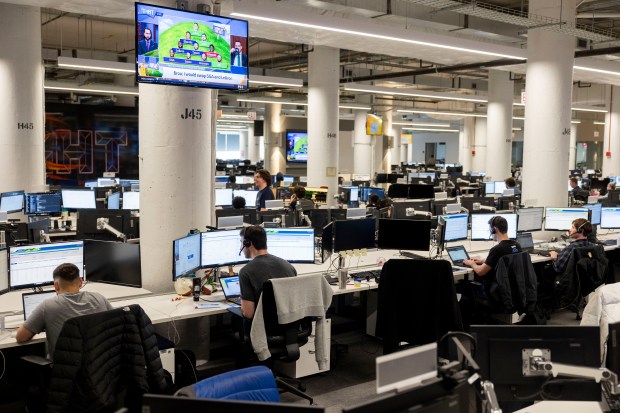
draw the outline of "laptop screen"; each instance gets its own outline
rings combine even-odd
[[[231,277],[224,277],[220,278],[220,283],[222,287],[223,292],[227,298],[232,297],[240,296],[240,285],[238,276],[233,276]]]
[[[517,235],[517,241],[520,245],[523,250],[532,249],[534,248],[533,238],[531,233],[521,233]]]
[[[469,258],[468,254],[463,246],[457,246],[455,247],[451,247],[447,249],[448,254],[453,263],[457,262],[461,262],[464,260]]]
[[[22,294],[23,307],[24,317],[25,320],[29,318],[32,313],[40,303],[51,297],[56,296],[56,291],[48,291],[41,293],[26,293]]]

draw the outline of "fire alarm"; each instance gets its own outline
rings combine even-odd
[[[609,151],[608,150],[605,154],[606,157],[611,157],[611,152]]]
[[[473,150],[471,151],[472,155],[475,155],[477,153],[475,152],[477,151]]]

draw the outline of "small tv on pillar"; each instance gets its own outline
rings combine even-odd
[[[248,90],[248,22],[227,17],[198,13],[135,2],[135,26],[136,78],[138,82],[146,83],[240,90]]]
[[[286,130],[286,158],[287,162],[296,163],[307,163],[308,157],[308,133],[304,130]]]

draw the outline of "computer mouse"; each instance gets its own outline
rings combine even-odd
[[[550,253],[548,252],[540,252],[539,255],[545,257],[550,257]]]

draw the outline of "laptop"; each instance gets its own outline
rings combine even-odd
[[[533,240],[532,233],[528,232],[524,232],[522,233],[518,233],[517,236],[516,241],[520,244],[522,251],[527,252],[531,254],[537,254],[545,256],[549,256],[549,251],[545,250],[535,249]]]
[[[239,280],[239,276],[231,276],[229,277],[220,277],[219,279],[221,287],[227,301],[231,302],[238,305],[241,305],[240,288]]]
[[[453,246],[451,247],[447,247],[446,250],[452,262],[456,266],[464,266],[463,261],[470,258],[464,246]]]
[[[25,293],[22,294],[23,310],[24,316],[24,320],[28,319],[29,317],[39,304],[49,298],[56,296],[56,291],[52,290],[52,291]]]

